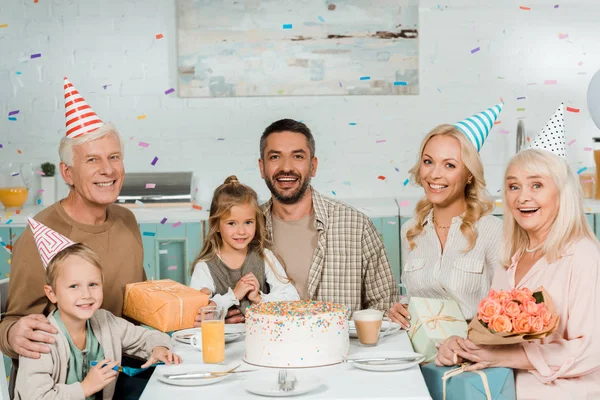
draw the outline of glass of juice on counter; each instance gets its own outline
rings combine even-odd
[[[227,310],[213,306],[202,307],[201,310],[202,350],[203,360],[204,363],[222,363],[225,359],[225,343],[224,318]]]
[[[0,201],[6,210],[13,209],[17,209],[23,206],[26,201],[28,196],[28,192],[34,172],[32,165],[28,163],[23,163],[5,162],[0,165]]]

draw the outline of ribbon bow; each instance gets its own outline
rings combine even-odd
[[[443,400],[446,400],[446,388],[447,380],[455,376],[462,374],[463,372],[467,372],[466,369],[471,363],[462,363],[459,367],[445,372],[442,377],[443,385]],[[485,392],[487,400],[493,400],[492,397],[487,376],[484,372],[480,371],[469,371],[477,374],[481,377]]]
[[[444,339],[446,339],[447,335],[445,331],[441,322],[458,322],[462,321],[454,317],[446,315],[441,315],[444,308],[445,303],[442,302],[439,311],[436,313],[433,312],[430,305],[427,300],[428,299],[423,299],[426,306],[429,312],[430,317],[424,317],[419,319],[415,325],[410,329],[409,333],[409,337],[412,341],[412,339],[418,330],[422,325],[426,325],[430,329],[434,330],[439,328],[443,335]]]

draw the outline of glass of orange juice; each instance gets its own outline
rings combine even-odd
[[[215,306],[209,306],[201,308],[202,349],[203,361],[205,363],[222,363],[225,359],[225,351],[224,318],[227,310],[223,308],[219,308]]]

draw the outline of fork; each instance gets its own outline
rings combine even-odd
[[[283,391],[289,392],[287,391],[292,391],[295,389],[297,381],[296,377],[292,377],[290,380],[286,380],[286,381],[284,384],[284,386]]]
[[[281,391],[285,391],[285,387],[287,376],[287,371],[283,369],[280,369],[278,373],[278,390]]]

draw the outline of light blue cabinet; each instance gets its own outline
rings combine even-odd
[[[400,244],[399,217],[394,216],[392,217],[371,218],[371,220],[375,226],[384,244],[391,268],[396,281],[399,282],[400,278]]]
[[[5,247],[11,245],[11,237],[10,228],[0,228],[0,262],[0,279],[3,279],[9,276],[10,270],[10,266],[9,261],[11,257],[10,251]]]
[[[203,243],[203,222],[196,222],[192,223],[184,223],[175,227],[170,224],[140,224],[140,228],[144,250],[144,266],[148,279],[169,279],[186,284],[190,281],[191,264],[200,251]]]

